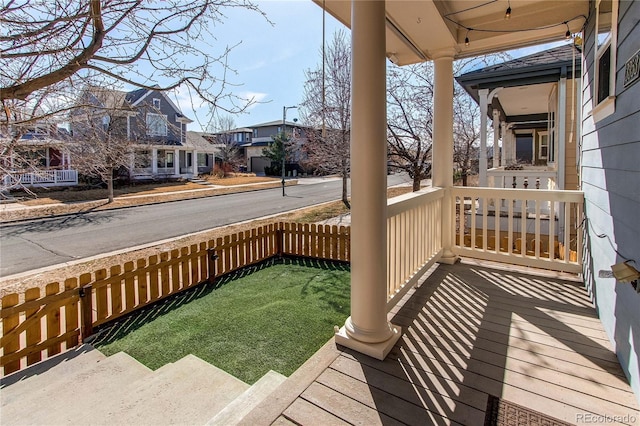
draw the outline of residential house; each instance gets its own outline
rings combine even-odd
[[[575,190],[579,187],[577,164],[579,129],[579,114],[577,104],[580,96],[581,66],[581,51],[572,38],[564,45],[509,61],[465,73],[455,78],[480,106],[484,124],[481,131],[480,186],[499,188],[520,188],[536,190],[568,189]],[[548,247],[550,220],[554,220],[555,256],[563,255],[558,242],[564,234],[564,213],[555,206],[554,218],[549,213],[551,206],[547,204],[541,206],[541,212],[546,217],[541,223],[541,234],[545,236],[543,246]],[[535,238],[533,230],[535,220],[517,217],[512,225],[517,228],[521,225],[526,228],[525,238],[514,241],[515,245],[523,245],[523,241],[533,242]],[[487,150],[487,118],[491,119],[493,126],[492,167],[488,169],[487,157],[481,157]],[[495,206],[492,202],[487,213],[493,217],[497,208],[504,216],[508,209],[507,205]],[[481,223],[483,206],[478,205],[476,222]],[[494,222],[490,219],[487,226],[490,232],[489,239],[493,236]],[[504,230],[501,237],[503,246],[509,243]],[[522,202],[518,200],[512,208],[520,210]],[[534,215],[534,207],[532,203],[528,209],[528,215]],[[507,229],[507,219],[503,217],[501,229]],[[467,215],[466,228],[470,227],[470,211]],[[570,248],[575,256],[576,247]],[[467,245],[472,242],[467,237]]]
[[[283,120],[276,120],[246,127],[238,128],[223,132],[217,133],[212,135],[212,139],[222,136],[230,138],[231,142],[236,144],[242,151],[247,171],[259,174],[265,173],[265,167],[271,167],[271,160],[264,156],[263,151],[273,142],[273,138],[283,131]],[[304,156],[301,148],[306,140],[305,127],[295,122],[286,122],[285,129],[287,134],[291,134],[291,144],[295,144],[295,149],[293,149],[294,157],[289,159],[286,167],[287,171],[291,171],[301,172],[300,161]]]
[[[78,184],[78,174],[71,164],[71,158],[68,147],[69,139],[69,134],[65,128],[59,126],[55,123],[39,120],[28,124],[5,127],[6,133],[1,134],[3,149],[3,173],[1,186],[4,190],[22,187],[44,187],[73,186]],[[20,117],[15,117],[16,121],[20,121]]]
[[[482,161],[485,166],[479,169],[481,186],[504,188],[523,188],[526,180],[528,188],[557,189],[578,189],[578,176],[576,162],[579,132],[577,101],[580,95],[581,50],[570,40],[564,45],[499,64],[472,71],[456,77],[457,82],[474,98],[493,125],[493,164],[488,166],[486,156]],[[480,153],[487,152],[487,132],[482,133]]]
[[[200,169],[210,171],[213,163],[214,147],[196,136],[188,137],[187,125],[191,122],[165,92],[152,89],[140,89],[129,92],[124,92],[95,87],[86,89],[79,101],[88,103],[92,107],[80,109],[74,112],[71,120],[75,138],[83,137],[82,133],[74,130],[79,128],[83,120],[120,120],[122,133],[133,142],[134,153],[131,157],[129,171],[131,179],[190,178],[198,175]]]

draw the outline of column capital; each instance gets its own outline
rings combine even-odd
[[[454,47],[448,47],[450,48],[445,48],[439,49],[432,51],[428,52],[430,53],[430,57],[434,60],[447,59],[447,58],[453,60],[458,52]]]

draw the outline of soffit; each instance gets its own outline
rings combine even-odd
[[[509,116],[540,114],[548,112],[548,107],[549,97],[555,83],[545,83],[539,84],[504,88],[497,93],[497,97],[504,112]]]
[[[457,58],[469,57],[563,39],[568,26],[572,33],[580,32],[588,13],[588,0],[502,0],[386,0],[387,22],[386,30],[387,40],[387,57],[393,57],[398,66],[419,62],[436,57],[439,51],[454,48]],[[343,0],[312,0],[321,7],[324,5],[328,13],[350,28],[351,21],[351,2]],[[505,12],[510,2],[512,12],[511,19],[505,19]],[[470,41],[469,46],[464,45],[466,36]]]

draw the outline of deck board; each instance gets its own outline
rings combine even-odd
[[[579,416],[587,414],[615,416],[640,423],[637,399],[631,390],[585,290],[580,283],[547,276],[495,269],[476,264],[438,265],[417,289],[411,290],[391,312],[390,321],[403,327],[403,336],[383,362],[344,348],[333,346],[335,357],[323,371],[314,375],[307,386],[284,411],[285,418],[301,425],[322,423],[313,420],[327,415],[327,424],[336,419],[351,424],[448,424],[483,425],[488,396],[492,395],[571,424],[579,424]]]

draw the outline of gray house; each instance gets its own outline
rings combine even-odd
[[[188,136],[187,125],[193,121],[186,117],[175,103],[162,90],[140,89],[129,92],[122,92],[109,89],[92,87],[85,90],[80,100],[96,106],[91,109],[89,119],[84,113],[87,109],[76,111],[72,117],[72,129],[82,120],[90,119],[97,120],[105,120],[108,114],[110,120],[116,119],[122,122],[121,127],[127,138],[135,143],[129,168],[131,178],[136,179],[171,178],[190,178],[204,172],[208,172],[212,169],[215,147],[196,135]]]

